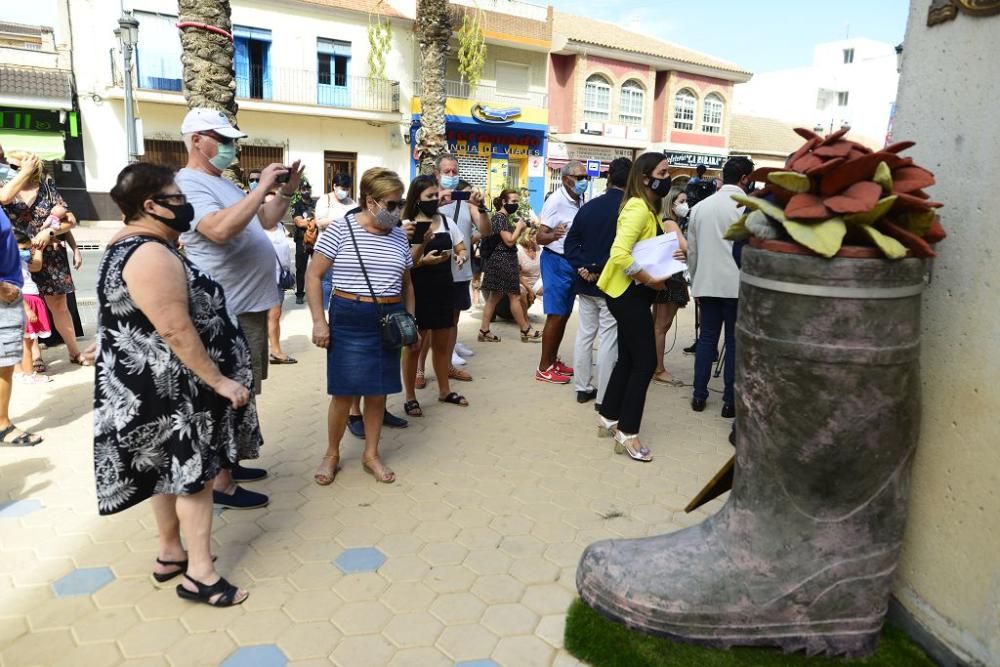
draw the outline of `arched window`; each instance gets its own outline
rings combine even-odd
[[[724,103],[722,99],[719,95],[713,93],[706,96],[703,109],[702,128],[702,132],[713,134],[721,134],[724,109]]]
[[[622,85],[620,93],[620,99],[619,118],[620,122],[630,125],[642,126],[644,117],[644,89],[641,83],[636,80],[632,79],[627,81]]]
[[[609,81],[601,75],[593,74],[586,81],[584,93],[584,119],[598,121],[608,120],[610,116],[610,95],[611,87]]]
[[[692,131],[695,129],[695,112],[697,104],[697,100],[694,93],[689,89],[683,89],[675,95],[674,121],[673,125],[674,129]]]

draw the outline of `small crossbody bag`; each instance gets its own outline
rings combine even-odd
[[[418,339],[418,329],[414,316],[405,310],[391,313],[385,313],[372,286],[360,252],[360,248],[353,230],[353,221],[346,219],[348,228],[363,275],[379,314],[379,332],[383,345],[390,349],[399,349],[416,343]]]

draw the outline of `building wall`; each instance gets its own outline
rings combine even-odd
[[[1000,428],[996,417],[1000,412],[1000,312],[997,308],[995,259],[1000,237],[995,211],[1000,210],[1000,191],[974,175],[982,169],[992,175],[1000,147],[1000,132],[993,111],[1000,88],[995,72],[996,62],[982,56],[996,45],[1000,16],[977,18],[960,13],[955,21],[927,28],[927,1],[915,0],[911,5],[894,131],[896,140],[913,139],[918,145],[906,153],[936,173],[940,183],[930,189],[933,198],[946,204],[940,215],[951,236],[939,245],[939,256],[933,263],[933,278],[924,298],[922,356],[923,392],[922,433],[914,464],[908,525],[895,594],[909,613],[970,664],[1000,665]]]
[[[653,102],[655,86],[655,71],[649,66],[626,61],[590,55],[581,55],[576,58],[574,92],[573,126],[562,131],[579,132],[586,120],[584,116],[584,89],[587,79],[594,74],[602,75],[611,84],[609,118],[603,122],[608,125],[627,126],[619,117],[621,109],[620,99],[622,84],[630,80],[638,81],[642,86],[644,92],[643,121],[641,127],[645,134],[630,138],[640,138],[649,139],[652,125]]]
[[[733,106],[733,84],[723,80],[681,72],[675,71],[669,73],[665,89],[666,94],[665,101],[664,132],[670,143],[691,146],[724,149],[728,144],[729,129]],[[696,97],[695,126],[694,131],[677,130],[673,127],[677,93],[685,89],[692,91]],[[714,93],[723,100],[723,112],[721,134],[710,134],[702,131],[702,121],[706,96]]]
[[[574,131],[574,107],[576,94],[575,85],[575,56],[569,55],[558,55],[552,54],[549,61],[549,112],[550,126],[554,131],[563,132]]]

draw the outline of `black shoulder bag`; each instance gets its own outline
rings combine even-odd
[[[418,329],[414,316],[405,310],[387,314],[383,310],[374,291],[364,264],[353,228],[353,221],[345,215],[347,224],[363,275],[379,314],[379,332],[384,346],[390,349],[399,349],[416,343],[418,339]]]

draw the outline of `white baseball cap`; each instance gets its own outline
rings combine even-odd
[[[249,136],[232,126],[225,114],[215,109],[203,108],[194,108],[187,113],[182,123],[181,133],[186,134],[211,131],[217,132],[221,136],[233,139],[241,139]]]

